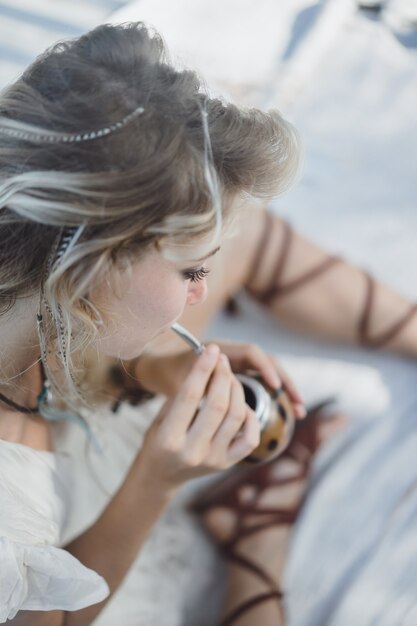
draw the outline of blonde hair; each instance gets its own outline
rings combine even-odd
[[[77,39],[59,43],[44,53],[0,96],[0,316],[13,308],[17,299],[39,294],[43,286],[51,317],[45,325],[46,340],[63,375],[62,397],[69,402],[83,402],[77,383],[81,370],[73,359],[97,338],[100,315],[88,297],[89,289],[121,261],[129,263],[162,239],[179,242],[202,237],[219,227],[219,212],[226,216],[230,198],[240,193],[267,198],[288,188],[297,169],[299,151],[296,131],[275,111],[245,110],[206,95],[195,72],[175,69],[169,62],[161,37],[140,23],[101,26]],[[77,232],[77,238],[43,281],[55,242],[69,227]],[[88,133],[114,125],[116,130],[90,140],[64,141],[64,136]],[[126,124],[116,125],[139,107],[144,108]],[[67,351],[59,350],[59,330],[65,334]]]

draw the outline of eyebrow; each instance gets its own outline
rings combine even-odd
[[[220,250],[221,246],[216,247],[214,250],[203,257],[198,259],[195,259],[196,262],[200,262],[205,260],[213,256]]]

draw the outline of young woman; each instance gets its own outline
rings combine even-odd
[[[298,147],[295,132],[277,113],[247,112],[205,95],[194,73],[174,70],[165,60],[162,41],[139,24],[115,27],[103,26],[72,42],[57,45],[42,56],[2,96],[0,103],[1,178],[0,241],[0,561],[0,621],[44,626],[90,624],[121,583],[156,520],[187,479],[230,467],[252,452],[259,439],[258,425],[231,371],[251,367],[260,371],[269,385],[277,388],[284,380],[299,417],[303,416],[302,400],[276,362],[257,346],[211,345],[197,361],[188,353],[135,360],[149,344],[161,342],[173,322],[181,318],[198,332],[213,311],[242,286],[263,289],[274,267],[263,231],[281,237],[283,225],[277,218],[271,228],[265,228],[262,212],[242,200],[248,196],[268,197],[288,187],[297,167]],[[118,392],[113,379],[100,386],[98,372],[117,361],[151,390],[170,396],[141,441],[136,431],[126,429],[103,445],[106,416]],[[123,457],[123,477],[95,506],[94,517],[83,519],[67,457],[78,451],[70,432],[72,425],[92,449],[96,446],[102,459],[110,458],[113,446]],[[231,608],[257,590],[250,578],[235,581],[232,571]],[[213,294],[201,308],[201,315],[187,316],[186,307],[206,300],[206,272],[213,263]],[[322,311],[311,306],[309,327],[331,328]],[[390,317],[409,305],[389,292],[386,296]],[[268,541],[258,548],[280,557],[272,534],[273,551]],[[75,470],[87,481],[89,466],[78,463]],[[232,262],[243,244],[247,253],[238,265]],[[71,532],[64,533],[66,519],[75,518]],[[277,609],[269,604],[259,609],[277,616]],[[223,237],[225,231],[239,230],[239,238]],[[345,313],[354,321],[357,312],[354,305]],[[348,325],[340,322],[340,335],[347,333]],[[66,437],[66,455],[58,450]],[[323,254],[306,245],[312,256]]]
[[[104,358],[128,360],[138,356],[149,342],[171,327],[187,307],[206,299],[206,264],[220,248],[225,223],[232,217],[236,198],[243,194],[268,196],[287,186],[296,170],[298,150],[295,132],[278,114],[242,110],[205,95],[194,72],[178,72],[167,64],[161,39],[138,23],[120,27],[102,26],[77,40],[60,44],[45,53],[3,94],[0,103],[0,306],[0,562],[0,620],[21,624],[90,624],[123,578],[154,523],[184,480],[232,466],[251,452],[260,440],[257,419],[244,401],[243,390],[232,373],[227,356],[215,345],[209,345],[185,378],[175,396],[161,409],[123,480],[93,525],[64,548],[59,547],[65,515],[72,506],[65,456],[55,452],[56,422],[79,424],[92,446],[101,444],[85,413],[100,412],[112,393],[102,396],[86,376],[88,352],[99,361]],[[262,352],[260,369],[272,387],[281,385],[277,369]],[[294,390],[293,402],[301,403]]]

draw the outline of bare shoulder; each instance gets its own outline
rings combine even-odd
[[[30,416],[11,410],[0,408],[0,439],[10,442],[23,444],[36,450],[53,451],[52,439],[50,430],[50,426],[44,419],[39,416],[31,415]]]

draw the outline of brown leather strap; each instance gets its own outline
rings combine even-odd
[[[256,275],[257,275],[263,254],[268,244],[269,238],[271,234],[273,226],[273,215],[268,211],[264,211],[264,222],[263,231],[254,256],[251,267],[249,271],[249,275],[246,280],[246,285],[249,285]],[[225,310],[230,316],[235,316],[240,312],[238,303],[235,296],[230,296],[225,305]]]
[[[278,600],[279,606],[280,611],[282,612],[282,608],[281,603],[282,593],[278,591],[272,591],[267,593],[261,594],[250,599],[240,605],[235,609],[224,619],[222,621],[220,626],[229,626],[235,622],[239,617],[249,610],[257,606],[262,603],[266,602],[272,599]]]
[[[327,257],[324,261],[300,276],[292,280],[285,284],[277,284],[262,294],[261,299],[263,303],[268,304],[273,300],[274,300],[278,297],[287,295],[303,286],[325,272],[336,264],[342,261],[337,257]]]
[[[269,242],[273,229],[274,216],[267,210],[265,214],[263,233],[256,252],[249,275],[246,281],[246,285],[248,285],[248,290],[252,291],[249,286],[252,281],[258,273],[261,261]],[[292,237],[292,231],[289,225],[286,221],[283,221],[283,231],[282,244],[279,249],[279,255],[272,274],[272,279],[274,283],[279,281],[282,273],[286,264],[287,259],[290,250]],[[253,292],[256,296],[259,292]]]
[[[332,256],[328,257],[311,269],[294,279],[284,284],[282,283],[282,279],[290,254],[292,246],[294,233],[288,222],[283,221],[283,236],[282,243],[279,249],[277,259],[272,274],[270,285],[262,291],[255,291],[247,288],[259,301],[266,305],[278,297],[287,295],[303,286],[323,273],[342,260],[338,257]],[[273,216],[267,211],[266,216],[263,234],[260,241],[249,277],[246,282],[248,286],[257,273],[259,268],[261,259],[268,244],[269,238],[273,230]]]
[[[273,216],[269,211],[265,211],[264,216],[264,225],[262,235],[259,243],[257,247],[250,271],[246,283],[248,286],[258,272],[259,267],[261,259],[266,248],[273,228]]]
[[[275,284],[279,284],[281,282],[281,278],[287,264],[288,258],[289,258],[293,240],[294,233],[290,225],[286,222],[282,222],[283,231],[282,236],[282,243],[280,248],[278,252],[278,257],[275,264],[274,270],[272,274],[272,280]],[[272,226],[271,229],[272,232]]]
[[[293,237],[294,233],[289,223],[283,220],[283,239],[282,243],[275,266],[273,274],[272,279],[275,284],[279,284],[280,282],[288,260],[293,241]]]
[[[269,587],[269,591],[241,604],[221,622],[221,626],[229,626],[247,611],[261,603],[276,598],[278,602],[282,597],[277,584],[261,566],[236,552],[239,542],[250,534],[262,531],[270,527],[294,523],[304,500],[287,509],[259,507],[259,500],[262,493],[267,488],[299,481],[307,476],[312,455],[319,446],[320,404],[309,412],[310,419],[298,421],[293,441],[281,458],[292,458],[300,463],[300,470],[294,476],[274,477],[270,467],[281,461],[276,459],[254,469],[240,468],[228,476],[222,477],[215,485],[211,485],[192,505],[192,510],[202,513],[213,507],[222,506],[233,510],[237,517],[237,527],[231,539],[219,546],[222,555],[228,560],[241,566],[257,575]],[[259,487],[254,499],[249,502],[241,502],[238,496],[239,490],[242,485],[253,485]],[[245,516],[268,515],[272,519],[245,527],[244,522]],[[300,445],[306,454],[300,454],[296,444]],[[283,613],[283,605],[279,602],[279,610]]]
[[[370,348],[376,349],[382,347],[396,336],[414,316],[417,312],[417,304],[412,304],[401,318],[387,329],[371,337],[370,330],[372,310],[375,303],[376,282],[367,272],[364,272],[366,283],[366,291],[364,305],[359,319],[358,328],[358,340],[360,344]]]
[[[231,554],[235,555],[232,549],[244,539],[250,535],[255,534],[272,527],[291,526],[296,520],[299,510],[298,504],[288,509],[273,509],[272,507],[269,509],[253,509],[254,516],[260,516],[264,515],[272,518],[267,521],[260,522],[248,527],[240,527],[230,541],[220,546],[223,554],[229,559]],[[239,511],[235,510],[238,515]]]
[[[263,570],[257,565],[250,560],[245,558],[238,554],[231,551],[229,552],[222,552],[222,553],[228,561],[235,563],[250,571],[255,574],[264,582],[269,586],[271,590],[275,590],[277,585],[276,581],[275,581]]]
[[[285,283],[281,281],[290,256],[293,240],[293,231],[287,222],[283,221],[283,238],[274,267],[269,285],[263,291],[255,291],[248,286],[257,274],[261,263],[262,257],[268,245],[270,236],[273,231],[273,215],[266,210],[264,228],[262,236],[256,252],[252,268],[246,282],[248,291],[262,304],[267,305],[279,297],[286,296],[297,290],[324,273],[343,260],[339,257],[329,256],[315,266],[299,276]],[[381,332],[372,336],[370,331],[372,311],[375,301],[376,282],[369,274],[365,272],[366,284],[366,291],[364,305],[358,323],[358,340],[360,344],[373,349],[381,348],[395,337],[417,313],[417,303],[411,305],[400,319]]]

